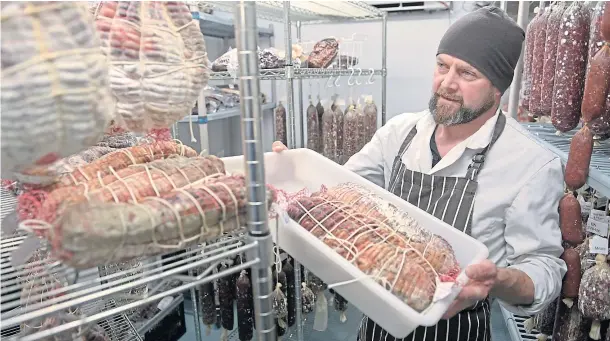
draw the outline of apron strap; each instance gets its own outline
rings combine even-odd
[[[489,150],[498,139],[502,133],[505,127],[506,123],[506,118],[504,114],[500,111],[498,118],[496,122],[490,143],[480,152],[474,155],[472,161],[468,167],[466,178],[467,178],[473,181],[476,180],[477,176],[484,164],[486,155]]]
[[[402,165],[401,159],[404,154],[408,148],[412,140],[415,136],[417,134],[417,130],[415,126],[414,126],[409,133],[401,145],[397,155],[394,159],[393,163],[390,177],[390,181],[395,182],[399,171],[400,165]],[[392,187],[392,183],[389,183],[388,189]]]

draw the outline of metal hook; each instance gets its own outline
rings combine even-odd
[[[332,81],[333,76],[331,75],[328,80],[327,79],[326,86],[329,88],[331,88],[333,84]]]
[[[367,84],[371,84],[375,83],[373,81],[374,70],[373,68],[369,68],[370,72],[371,72],[369,77],[366,83]]]
[[[340,80],[340,76],[339,74],[336,78],[334,83],[335,87],[340,87],[339,78]]]
[[[362,68],[358,68],[359,72],[358,76],[359,78],[362,74]],[[356,84],[358,85],[362,85],[362,84],[357,78],[356,80]]]
[[[354,85],[353,78],[355,70],[354,68],[351,68],[351,72],[350,76],[348,80],[348,84],[349,86],[353,86]]]

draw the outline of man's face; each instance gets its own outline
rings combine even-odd
[[[457,58],[444,54],[439,54],[434,74],[433,85],[433,94],[429,102],[429,109],[436,123],[448,126],[467,123],[475,119],[493,107],[500,96],[499,90],[495,89],[489,80],[471,65]]]

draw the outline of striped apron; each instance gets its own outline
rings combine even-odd
[[[392,193],[469,235],[471,234],[471,224],[475,193],[477,189],[477,176],[484,163],[487,152],[500,136],[505,126],[506,120],[504,114],[500,113],[489,145],[474,156],[465,177],[448,177],[429,175],[407,169],[402,161],[403,156],[417,132],[415,126],[411,131],[402,144],[397,155],[394,160],[388,190]],[[462,311],[450,319],[441,321],[436,325],[431,327],[419,326],[414,332],[400,340],[411,341],[490,341],[490,302],[488,298]],[[369,318],[364,316],[361,322],[358,341],[394,341],[399,340],[390,335]]]

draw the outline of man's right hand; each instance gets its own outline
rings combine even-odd
[[[280,141],[275,141],[272,145],[272,151],[278,153],[289,149]]]

